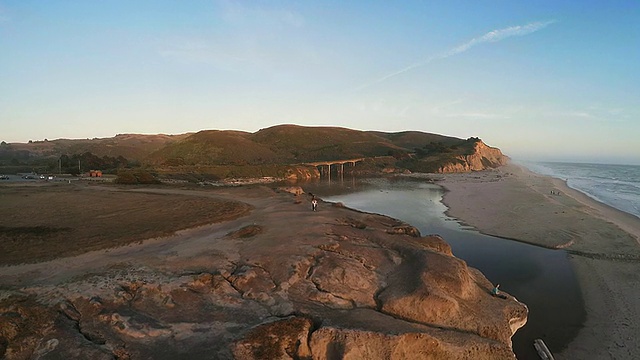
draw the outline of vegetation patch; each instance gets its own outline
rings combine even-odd
[[[73,229],[67,227],[63,228],[59,227],[41,226],[20,226],[16,227],[8,226],[0,226],[0,236],[10,236],[8,237],[30,235],[35,236],[44,236],[61,232],[69,231]]]
[[[231,232],[227,234],[227,237],[234,238],[249,238],[254,236],[263,232],[263,228],[261,226],[257,225],[248,225],[238,230]]]
[[[253,207],[244,203],[212,198],[203,192],[204,196],[134,192],[111,189],[75,186],[13,186],[0,188],[0,195],[3,205],[0,209],[0,266],[38,262],[121,246],[147,239],[171,235],[177,231],[213,223],[235,219],[248,213]]]
[[[114,183],[121,184],[129,185],[142,184],[159,184],[160,182],[153,174],[147,171],[141,170],[120,170]]]

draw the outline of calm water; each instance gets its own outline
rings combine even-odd
[[[575,163],[541,162],[525,162],[521,164],[535,172],[567,181],[568,186],[584,193],[598,201],[633,215],[640,217],[640,166]]]
[[[559,352],[575,336],[584,319],[583,305],[578,285],[564,251],[547,249],[484,235],[466,228],[444,214],[446,207],[440,202],[444,191],[438,186],[421,180],[377,178],[371,179],[324,182],[303,185],[305,191],[314,193],[326,201],[341,202],[349,207],[364,211],[383,214],[402,220],[418,228],[423,235],[439,234],[451,245],[454,255],[466,261],[470,266],[480,269],[491,282],[501,284],[501,288],[528,305],[530,313],[527,325],[518,331],[513,338],[514,349],[519,359],[539,359],[533,347],[533,340],[541,337],[553,352]]]

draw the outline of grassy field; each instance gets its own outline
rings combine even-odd
[[[251,210],[250,206],[243,203],[219,200],[203,196],[194,196],[137,192],[127,191],[134,188],[103,187],[86,185],[52,184],[32,184],[28,185],[4,184],[0,188],[0,266],[44,261],[91,251],[115,247],[151,238],[169,235],[175,231],[239,217]]]

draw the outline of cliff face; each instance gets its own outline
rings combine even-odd
[[[320,178],[320,171],[316,167],[308,166],[292,166],[287,172],[285,176],[286,180],[304,180],[315,179]]]
[[[507,156],[503,155],[500,149],[488,146],[483,141],[478,141],[474,144],[473,153],[469,155],[461,155],[455,156],[453,160],[439,167],[437,172],[442,173],[462,172],[479,171],[498,167],[506,164],[508,160]]]
[[[250,202],[255,209],[250,214],[235,221],[198,228],[176,238],[160,239],[99,254],[92,253],[48,264],[18,266],[0,277],[0,356],[9,359],[39,358],[154,359],[194,358],[239,359],[514,359],[510,338],[526,321],[527,308],[512,297],[502,299],[490,296],[492,285],[480,272],[453,256],[449,245],[439,236],[421,236],[417,229],[388,217],[358,212],[321,202],[317,212],[312,212],[299,188],[284,189],[293,193],[278,193],[262,187],[247,189],[224,189],[220,195]]]

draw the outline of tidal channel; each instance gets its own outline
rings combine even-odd
[[[585,318],[584,307],[577,280],[570,265],[567,253],[562,250],[554,250],[485,235],[462,225],[456,220],[445,215],[446,206],[441,202],[444,190],[439,186],[422,179],[402,177],[388,178],[351,178],[340,181],[322,181],[300,184],[307,193],[312,193],[325,201],[342,203],[348,207],[367,212],[382,214],[401,220],[418,228],[422,235],[437,234],[443,237],[451,246],[455,256],[466,261],[468,265],[478,269],[494,284],[499,283],[501,289],[511,294],[529,307],[528,323],[512,337],[514,351],[519,359],[539,359],[533,345],[535,339],[542,338],[553,353],[558,353],[575,337]]]

